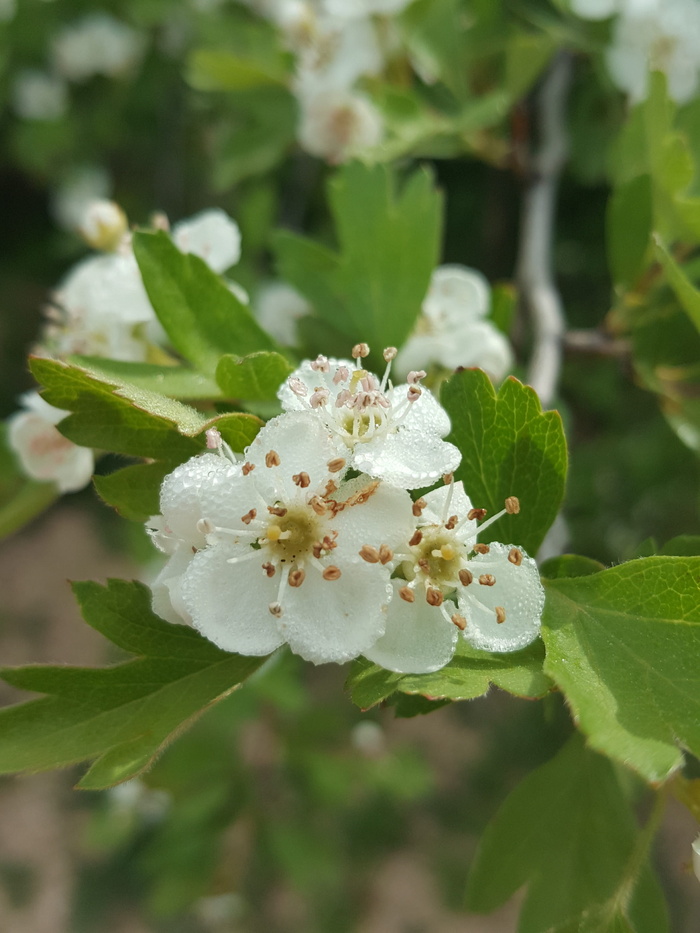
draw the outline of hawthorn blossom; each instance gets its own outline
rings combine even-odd
[[[96,12],[87,15],[64,27],[54,38],[52,45],[54,65],[59,74],[71,81],[81,82],[99,74],[116,77],[131,71],[140,60],[145,50],[145,37],[129,26],[106,13]]]
[[[513,358],[508,339],[486,318],[490,304],[490,289],[487,281],[478,271],[459,265],[444,265],[434,270],[428,292],[423,302],[421,315],[412,334],[399,352],[396,361],[397,372],[404,374],[412,370],[437,365],[450,369],[478,366],[486,370],[493,379],[500,381],[512,366]]]
[[[246,461],[234,463],[221,452],[222,465],[216,467],[214,454],[192,459],[165,479],[161,499],[163,518],[154,533],[158,544],[172,555],[153,601],[157,612],[167,596],[172,609],[222,649],[248,655],[266,655],[286,641],[294,652],[315,663],[348,661],[365,651],[383,634],[390,589],[393,549],[408,534],[413,519],[410,496],[406,492],[363,475],[343,484],[341,478],[349,466],[345,444],[329,433],[321,421],[307,413],[294,412],[272,419],[246,451]],[[377,560],[368,562],[360,552],[376,554]]]
[[[184,253],[192,253],[204,260],[214,272],[223,273],[231,266],[237,263],[241,254],[241,234],[238,226],[223,210],[216,208],[203,211],[189,219],[178,223],[173,227],[172,236],[175,245]]]
[[[460,482],[452,482],[431,492],[414,504],[417,521],[411,538],[406,541],[403,549],[396,548],[393,556],[405,578],[392,580],[395,595],[389,605],[385,634],[364,654],[368,659],[390,670],[405,673],[421,673],[435,671],[446,665],[454,654],[459,633],[475,648],[495,652],[508,652],[522,649],[538,636],[544,603],[544,592],[535,562],[518,547],[497,543],[477,544],[478,533],[506,513],[515,513],[520,509],[517,500],[511,497],[502,512],[478,526],[477,519],[484,517],[484,510],[474,509]]]
[[[311,313],[311,306],[304,296],[290,285],[282,281],[274,281],[262,284],[255,297],[254,312],[262,327],[283,346],[295,346],[298,340],[296,324],[299,319]]]
[[[17,115],[26,120],[49,121],[56,121],[64,116],[68,107],[68,96],[66,86],[60,78],[37,69],[24,69],[18,72],[12,87],[12,105]]]
[[[105,251],[117,250],[123,241],[128,229],[128,223],[125,213],[119,205],[109,199],[95,199],[88,203],[78,223],[77,229],[88,244],[95,249]]]
[[[660,70],[666,74],[669,96],[678,103],[688,103],[696,93],[700,79],[700,6],[696,0],[664,0],[664,3],[646,3],[643,8],[618,17],[614,25],[612,43],[606,53],[607,66],[613,80],[620,89],[627,92],[633,101],[641,101],[647,96],[650,70]]]
[[[89,483],[94,469],[94,456],[91,449],[76,445],[61,434],[55,426],[70,413],[48,404],[37,392],[29,392],[21,396],[21,403],[25,410],[17,412],[8,419],[7,426],[9,448],[15,452],[26,475],[38,481],[54,482],[61,493],[72,492],[83,488]]]
[[[330,359],[320,355],[315,361],[304,361],[277,392],[286,411],[312,411],[344,448],[350,467],[404,489],[414,489],[433,484],[440,477],[459,466],[461,455],[455,446],[443,440],[450,430],[450,419],[432,394],[418,384],[425,372],[409,373],[407,384],[388,388],[391,363],[397,352],[393,347],[384,351],[387,368],[381,381],[362,367],[361,360],[370,353],[366,344],[358,344],[353,350],[354,361]]]
[[[297,132],[300,144],[307,152],[335,164],[340,164],[357,155],[380,144],[384,133],[383,117],[366,95],[351,89],[320,88],[314,92],[299,94],[300,120]]]

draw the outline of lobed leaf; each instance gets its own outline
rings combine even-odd
[[[645,859],[647,842],[636,826],[633,813],[611,762],[587,749],[578,735],[574,735],[553,759],[534,771],[512,792],[482,837],[469,877],[467,904],[473,910],[486,912],[496,908],[526,883],[527,891],[518,927],[519,933],[659,933],[669,929],[663,899]]]
[[[3,678],[14,687],[49,694],[44,698],[0,710],[0,773],[39,771],[90,759],[98,759],[78,786],[97,790],[128,779],[147,768],[170,739],[213,703],[230,694],[263,663],[264,658],[247,658],[222,651],[189,627],[167,623],[155,616],[150,607],[151,592],[140,583],[112,580],[104,587],[90,581],[73,586],[86,622],[127,652],[138,655],[136,659],[108,668],[30,667],[4,670]]]
[[[700,602],[698,596],[700,557],[659,556],[640,559],[587,576],[546,581],[547,598],[543,620],[543,636],[547,651],[544,669],[564,693],[575,717],[594,748],[634,768],[649,781],[663,781],[683,763],[682,747],[700,755]]]
[[[567,466],[567,448],[561,419],[557,411],[543,412],[536,392],[512,377],[508,378],[497,393],[486,374],[479,370],[458,371],[442,388],[441,400],[452,421],[452,430],[448,438],[462,452],[462,461],[454,477],[461,480],[475,507],[487,508],[489,515],[502,510],[504,499],[515,495],[520,501],[520,514],[506,515],[485,532],[481,540],[518,544],[533,556],[558,513],[564,496]]]
[[[540,641],[521,651],[510,654],[498,654],[476,650],[460,640],[454,659],[448,665],[432,674],[399,674],[388,671],[362,658],[354,662],[346,684],[354,703],[365,710],[397,694],[419,695],[431,699],[463,700],[475,698],[488,692],[492,684],[518,696],[536,698],[545,695],[551,688],[551,681],[543,672],[544,651]]]

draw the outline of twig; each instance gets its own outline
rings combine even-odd
[[[517,278],[520,292],[532,319],[534,344],[528,372],[528,382],[537,391],[544,407],[548,406],[555,394],[561,365],[563,335],[566,329],[562,303],[553,278],[552,263],[553,232],[558,182],[568,151],[565,108],[572,72],[572,57],[563,51],[555,59],[537,94],[536,109],[540,134],[539,148],[532,161],[532,179],[524,196],[517,267]]]

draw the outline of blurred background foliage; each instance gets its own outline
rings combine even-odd
[[[506,794],[533,767],[549,759],[572,729],[558,696],[534,705],[498,693],[424,717],[395,720],[393,709],[360,713],[343,697],[341,668],[312,669],[286,654],[266,664],[242,691],[219,704],[171,747],[143,779],[102,795],[67,797],[74,840],[69,857],[77,882],[64,885],[65,926],[34,927],[32,933],[131,931],[138,933],[389,931],[514,930],[513,914],[492,925],[462,914],[466,873],[476,840]],[[678,534],[699,533],[697,445],[678,426],[700,424],[697,388],[700,337],[646,244],[613,246],[636,221],[624,207],[625,187],[646,172],[644,163],[629,174],[632,157],[643,160],[628,106],[600,63],[609,25],[575,20],[562,0],[416,0],[401,16],[401,36],[413,62],[437,71],[429,81],[415,77],[401,53],[366,87],[391,126],[385,155],[402,171],[418,159],[432,169],[446,201],[441,260],[479,268],[493,284],[513,281],[528,148],[537,143],[531,95],[557,49],[565,48],[575,61],[569,108],[570,158],[560,184],[553,266],[571,330],[597,334],[598,344],[568,342],[558,399],[571,449],[564,536],[559,546],[609,564],[646,552]],[[77,186],[116,199],[136,224],[163,210],[173,221],[214,204],[224,208],[241,226],[244,254],[235,276],[249,290],[275,271],[272,232],[282,226],[330,243],[334,232],[324,184],[334,169],[302,151],[294,140],[298,106],[288,86],[293,64],[271,25],[234,0],[102,0],[16,0],[0,25],[0,293],[0,405],[4,416],[15,410],[17,395],[32,385],[24,358],[39,329],[46,293],[87,249],[66,222],[65,208]],[[139,36],[139,52],[123,71],[63,83],[67,101],[54,119],[28,119],[17,105],[17,78],[25,69],[51,70],[53,42],[62,29],[98,9],[126,24]],[[64,522],[63,547],[73,548],[74,519],[114,557],[140,565],[148,555],[141,530],[114,519],[87,489],[58,504],[19,538],[40,543],[46,522]],[[389,867],[416,853],[445,910],[435,915],[378,913],[382,885],[393,891]],[[699,183],[700,104],[695,100],[678,111],[674,130],[684,142],[665,192],[691,201]],[[35,894],[31,859],[12,858],[5,844],[0,884],[8,917],[21,918]],[[674,852],[675,866],[664,871],[676,930],[696,930],[699,914],[678,878],[683,856]],[[16,651],[11,602],[2,612],[2,640],[13,663],[47,634],[41,623],[23,632],[25,647]],[[519,311],[511,327],[522,378],[530,347],[528,326]],[[678,237],[666,205],[662,234],[682,247],[675,257],[689,260],[698,235]],[[36,565],[16,570],[27,588],[38,586]],[[411,870],[395,895],[410,903]],[[4,468],[6,497],[17,477]],[[424,702],[397,711],[412,716]],[[15,541],[2,545],[6,563]]]

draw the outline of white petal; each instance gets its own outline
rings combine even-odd
[[[151,584],[153,611],[162,618],[171,623],[186,623],[191,624],[191,618],[182,600],[182,576],[193,558],[193,553],[189,545],[181,543],[177,548]]]
[[[694,872],[699,881],[700,879],[700,836],[692,843],[692,859]]]
[[[241,235],[238,226],[223,210],[215,208],[203,211],[188,220],[176,224],[172,233],[174,242],[182,252],[195,254],[205,261],[214,272],[221,273],[239,261],[241,252]]]
[[[217,516],[207,514],[223,497],[222,493],[216,496],[214,489],[227,489],[236,482],[240,482],[240,467],[217,454],[205,454],[193,458],[180,465],[164,479],[161,489],[160,499],[161,509],[168,527],[175,536],[198,548],[204,546],[205,538],[196,526],[200,519],[208,518],[217,522]]]
[[[508,652],[518,650],[529,644],[538,636],[545,597],[535,561],[523,553],[523,562],[519,567],[507,559],[512,546],[491,542],[489,553],[477,556],[469,562],[469,569],[475,578],[469,586],[458,588],[459,608],[468,623],[463,635],[470,644],[479,649],[497,652]],[[492,574],[497,582],[491,586],[479,584],[478,579],[481,574]],[[502,607],[505,611],[505,621],[498,624],[495,607]]]
[[[228,563],[229,558],[246,557],[250,552],[250,548],[220,544],[198,552],[192,559],[182,578],[181,591],[183,604],[190,615],[194,626],[208,639],[223,649],[245,655],[260,656],[270,653],[283,643],[276,620],[269,611],[269,604],[276,600],[278,577],[268,578],[261,567],[264,558],[247,560],[235,564]]]
[[[435,269],[432,275],[430,287],[423,304],[423,313],[438,324],[447,327],[458,325],[465,320],[474,320],[486,315],[490,304],[490,286],[485,277],[478,271],[458,264],[441,266]]]
[[[76,491],[86,486],[90,480],[94,466],[94,455],[90,448],[80,447],[63,436],[55,426],[53,414],[50,420],[32,411],[17,412],[8,421],[8,445],[16,454],[26,475],[38,481],[54,482],[60,492]]]
[[[462,481],[457,481],[450,492],[450,485],[443,485],[431,491],[423,497],[427,503],[422,513],[421,524],[439,524],[456,514],[460,520],[465,519],[472,507],[471,501],[465,492]],[[460,528],[458,534],[459,540],[463,541],[475,539],[477,524],[476,520],[467,520]],[[449,504],[446,510],[445,506],[449,499]]]
[[[310,360],[305,360],[282,385],[277,394],[285,411],[308,411],[308,399],[317,388],[321,387],[329,390],[331,397],[335,397],[343,386],[333,384],[333,378],[339,366],[345,366],[351,374],[355,368],[354,362],[350,360],[329,358],[329,373],[313,370]],[[301,381],[307,388],[308,394],[305,401],[299,398],[289,387],[289,382],[295,379]]]
[[[426,673],[438,670],[450,661],[454,653],[458,635],[458,629],[444,617],[439,608],[430,606],[417,591],[415,603],[408,603],[399,597],[398,590],[406,581],[393,580],[394,596],[389,606],[385,634],[364,654],[368,659],[386,669],[401,673]]]
[[[337,548],[333,553],[349,558],[357,557],[359,551],[365,544],[377,548],[383,543],[392,549],[405,544],[412,536],[415,526],[410,495],[403,489],[380,482],[371,496],[366,502],[348,507],[338,513],[333,520],[333,528],[338,531]],[[353,494],[369,487],[377,481],[362,475],[342,485],[336,496],[338,501],[347,501]]]
[[[496,381],[500,381],[512,366],[513,354],[508,340],[490,321],[476,321],[454,330],[450,336],[444,340],[444,347],[438,361],[449,369],[455,369],[460,366],[465,367],[481,367]]]
[[[414,489],[431,485],[444,474],[456,470],[462,456],[457,448],[434,435],[424,435],[417,431],[402,430],[357,446],[353,454],[353,465],[359,470],[405,489]]]
[[[321,419],[311,412],[289,412],[272,419],[259,433],[246,452],[246,459],[255,466],[253,476],[257,487],[267,502],[272,503],[278,500],[286,502],[301,498],[306,500],[312,495],[322,493],[331,475],[328,466],[329,461],[341,457],[347,457],[347,447],[331,435]],[[293,476],[306,472],[311,483],[303,489],[294,482]],[[277,454],[280,460],[279,465],[266,466],[266,457],[271,453]]]
[[[317,664],[330,662],[343,663],[363,654],[384,632],[386,618],[385,609],[391,594],[388,571],[380,565],[369,565],[358,559],[358,563],[337,562],[342,574],[338,580],[324,580],[318,570],[311,566],[307,567],[306,579],[300,587],[286,589],[283,601],[283,614],[279,621],[280,627],[292,651]]]
[[[427,389],[421,386],[422,394],[410,407],[402,425],[404,430],[409,430],[443,437],[449,433],[451,425],[449,417],[434,395]],[[392,409],[403,408],[408,389],[408,385],[400,385],[389,390],[386,394],[392,404]]]

